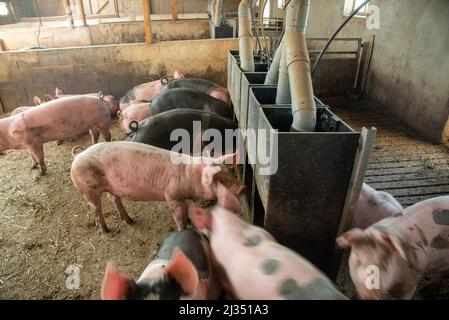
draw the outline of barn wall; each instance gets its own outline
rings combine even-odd
[[[227,51],[238,49],[238,39],[231,39],[209,40],[171,41],[156,43],[150,46],[143,44],[128,44],[41,50],[33,51],[8,51],[0,54],[0,97],[5,113],[19,106],[32,104],[33,96],[53,92],[56,84],[71,93],[82,93],[102,91],[121,96],[132,87],[143,82],[158,79],[164,75],[169,75],[176,69],[180,69],[186,76],[207,78],[226,87]],[[320,97],[336,95],[351,88],[355,77],[356,64],[354,59],[336,58],[325,59],[314,81],[315,94]]]
[[[380,30],[368,30],[367,35],[374,34],[376,38],[371,68],[368,80],[368,98],[373,106],[380,106],[397,117],[410,126],[436,142],[449,139],[449,128],[446,128],[446,137],[443,133],[449,116],[449,30],[448,26],[449,8],[449,0],[421,0],[417,1],[401,0],[375,0],[371,2],[380,8]]]
[[[343,15],[344,0],[312,0],[310,8],[308,26],[306,32],[307,37],[329,37],[336,29],[347,17]],[[363,35],[365,27],[365,19],[361,18],[355,18],[351,20],[339,34],[339,37],[360,37]],[[284,11],[274,6],[273,17],[283,17]]]
[[[204,40],[165,42],[157,43],[150,46],[143,44],[129,44],[92,47],[83,47],[22,52],[12,51],[0,53],[0,98],[6,113],[19,106],[32,104],[32,96],[52,92],[57,84],[68,92],[79,93],[102,91],[111,93],[117,96],[121,96],[130,88],[143,82],[157,79],[164,75],[169,75],[176,69],[181,69],[188,77],[203,77],[226,86],[227,51],[238,49],[238,40],[234,39],[227,40]]]
[[[58,27],[52,28],[44,28],[39,31],[37,28],[16,29],[4,31],[0,30],[0,39],[3,39],[7,50],[16,50],[33,45],[38,45],[51,48],[60,48],[70,46],[83,46],[109,44],[132,43],[144,42],[145,38],[143,22],[127,22],[125,23],[114,23],[95,25],[70,29]],[[152,32],[155,34],[158,41],[198,39],[205,39],[210,38],[209,22],[206,20],[179,20],[175,22],[170,21],[152,21]],[[39,42],[36,40],[39,34]]]

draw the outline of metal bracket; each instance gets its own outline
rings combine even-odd
[[[336,238],[344,232],[348,230],[352,223],[352,219],[364,180],[366,171],[368,167],[370,156],[374,145],[377,132],[377,128],[368,129],[364,127],[361,132],[359,143],[359,146],[356,153],[354,165],[343,210],[340,221],[340,224],[336,236]],[[331,278],[336,279],[340,268],[342,256],[342,251],[335,247],[331,260],[331,265],[330,270],[332,270],[332,274]]]

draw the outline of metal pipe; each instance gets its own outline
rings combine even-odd
[[[211,16],[211,21],[214,22],[215,20],[215,1],[217,0],[209,0],[208,6],[208,10]]]
[[[365,0],[359,7],[355,9],[351,15],[340,25],[334,33],[329,39],[319,55],[313,67],[312,73],[312,77],[314,77],[317,71],[320,64],[322,58],[324,54],[334,39],[343,28],[365,5],[367,5],[370,0]]]
[[[281,59],[279,69],[278,83],[276,97],[276,104],[291,104],[291,97],[290,88],[289,75],[287,63],[287,54],[285,44],[281,53]]]
[[[289,78],[291,95],[293,120],[292,125],[292,131],[307,132],[311,132],[315,131],[316,121],[316,105],[314,100],[314,96],[310,68],[310,60],[307,48],[305,33],[310,6],[310,0],[291,0],[287,7],[285,41],[285,49]]]
[[[239,52],[240,56],[241,68],[244,72],[254,72],[255,68],[254,59],[252,48],[252,36],[250,16],[251,16],[250,11],[249,5],[247,0],[242,0],[239,5],[238,13],[239,21]]]
[[[284,38],[282,38],[280,43],[277,49],[273,60],[264,82],[265,85],[274,85],[278,83],[279,75],[280,62],[281,62],[282,55],[284,48]]]
[[[216,26],[220,26],[221,24],[221,10],[223,2],[222,1],[224,0],[216,0],[215,5],[214,12],[215,10],[214,19],[214,23]]]

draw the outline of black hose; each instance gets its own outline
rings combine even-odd
[[[354,11],[339,27],[329,39],[324,47],[320,53],[313,67],[311,75],[312,77],[313,78],[317,71],[321,60],[324,54],[334,39],[347,23],[365,6],[370,0],[366,0],[357,8]]]

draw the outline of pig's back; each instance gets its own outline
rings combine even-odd
[[[164,92],[171,89],[178,88],[185,88],[197,90],[205,93],[209,93],[214,87],[219,86],[217,85],[211,81],[205,79],[195,78],[189,78],[187,79],[182,79],[174,80],[169,83],[165,86],[164,87],[163,92]]]
[[[81,96],[70,97],[53,100],[43,104],[38,107],[32,108],[18,115],[15,120],[14,124],[14,128],[18,133],[23,132],[32,132],[34,135],[39,136],[45,141],[49,141],[55,139],[61,140],[75,136],[84,132],[96,125],[101,127],[110,122],[110,112],[105,102],[95,97]]]
[[[177,108],[184,108],[208,111],[213,112],[228,118],[232,118],[233,112],[231,108],[225,103],[203,92],[185,88],[175,88],[164,92],[154,99],[151,105],[151,111],[153,115],[168,111]]]
[[[197,269],[200,278],[209,278],[209,261],[202,243],[202,236],[196,231],[191,229],[187,229],[180,232],[173,232],[170,234],[161,242],[155,259],[168,260],[172,257],[175,248],[179,248],[187,256]]]
[[[244,299],[319,300],[326,300],[347,299],[334,286],[330,280],[309,262],[291,250],[275,242],[269,241],[262,241],[258,246],[241,246],[232,250],[234,258],[229,260],[231,264],[228,263],[226,270],[229,278],[236,292]]]
[[[112,193],[117,196],[124,197],[137,201],[154,200],[154,201],[165,200],[164,193],[160,191],[165,189],[168,185],[172,184],[179,179],[180,175],[184,174],[185,165],[176,165],[171,162],[169,151],[140,143],[128,142],[110,142],[108,143],[100,143],[92,146],[77,156],[72,165],[72,171],[77,171],[81,174],[87,170],[96,176],[95,178],[101,180],[101,184],[105,186],[104,190]],[[183,156],[180,154],[175,154],[175,156]]]
[[[140,122],[138,130],[130,141],[143,143],[159,147],[165,149],[170,150],[180,141],[171,141],[170,136],[175,129],[183,129],[190,133],[190,143],[194,137],[193,126],[194,121],[201,121],[201,130],[212,128],[219,130],[224,137],[225,129],[237,129],[237,124],[231,120],[211,112],[191,109],[176,109],[170,111],[164,112],[160,114],[152,116]],[[191,144],[191,151],[193,147]]]

